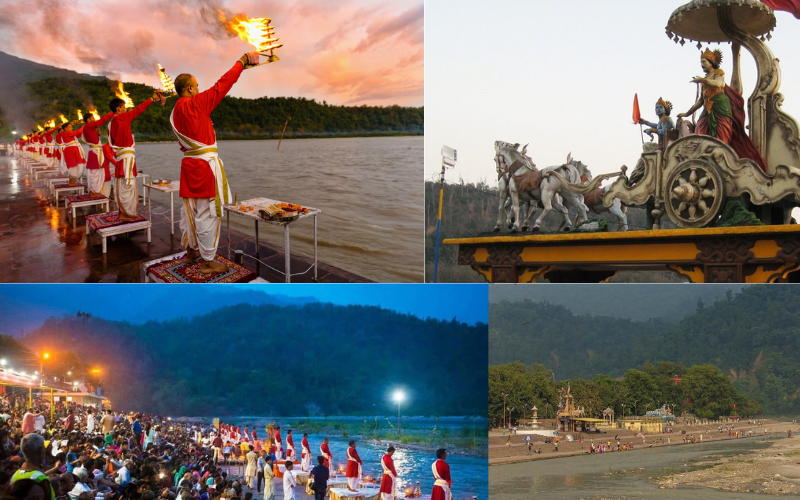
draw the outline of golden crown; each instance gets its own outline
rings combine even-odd
[[[665,107],[665,109],[670,110],[674,109],[673,108],[673,104],[669,101],[665,101],[660,97],[656,104],[659,105],[659,104]]]
[[[720,49],[716,49],[712,52],[709,48],[705,48],[707,49],[701,54],[701,59],[708,59],[717,63],[720,64],[722,60],[722,53]]]

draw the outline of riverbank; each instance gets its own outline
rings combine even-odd
[[[769,448],[742,455],[730,457],[715,457],[695,465],[708,465],[712,467],[670,475],[656,479],[661,488],[674,488],[692,486],[711,488],[726,492],[755,493],[774,495],[800,495],[800,436],[773,441]]]
[[[676,424],[673,434],[646,434],[645,440],[628,430],[610,430],[605,433],[571,433],[575,439],[573,442],[563,439],[559,443],[557,452],[553,444],[544,442],[544,436],[532,435],[533,455],[528,455],[526,435],[519,434],[511,436],[510,446],[508,436],[503,436],[498,432],[491,432],[489,436],[489,466],[576,456],[590,454],[590,447],[593,442],[596,446],[604,442],[616,448],[618,436],[621,444],[632,444],[631,452],[669,446],[691,446],[693,437],[696,443],[713,442],[735,439],[740,439],[726,432],[718,433],[718,424],[692,425]],[[761,424],[735,423],[735,430],[746,436],[751,430],[753,435],[780,434],[784,436],[790,429],[794,433],[800,432],[800,426],[795,423],[766,420]],[[568,433],[561,433],[562,439]],[[541,448],[542,454],[536,453]]]

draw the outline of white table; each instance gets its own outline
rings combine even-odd
[[[174,234],[174,193],[179,191],[180,187],[180,181],[171,181],[171,183],[163,187],[153,184],[144,184],[144,187],[149,189],[171,194],[170,195],[170,222],[171,234]],[[151,202],[148,206],[148,219],[152,222],[151,211]],[[152,201],[152,192],[149,197]]]
[[[150,176],[151,175],[141,172],[137,172],[137,176],[136,177],[137,179],[141,178],[142,180],[142,185],[143,187],[142,192],[143,200],[143,204],[146,205],[147,201],[146,190],[143,188],[146,186],[146,182],[145,178],[149,178]]]
[[[105,211],[108,212],[110,211],[110,200],[104,196],[89,200],[72,202],[67,205],[67,216],[69,217],[70,211],[72,215],[73,227],[75,227],[76,211],[77,208],[92,206],[101,206],[105,205]]]
[[[53,190],[53,186],[59,184],[68,183],[70,177],[52,177],[50,178],[46,178],[45,181],[51,197],[54,196]]]
[[[329,488],[330,496],[330,500],[339,500],[352,499],[371,500],[377,498],[380,493],[380,487],[371,487],[369,488],[362,488],[356,491],[352,491],[346,488]]]
[[[147,242],[151,243],[151,227],[152,225],[150,221],[143,221],[139,222],[124,224],[107,228],[103,228],[97,229],[97,233],[102,237],[102,250],[104,254],[107,253],[107,238],[113,236],[141,230],[146,230],[147,234]],[[87,219],[86,226],[86,234],[87,244],[89,243],[90,229],[90,225]]]
[[[346,490],[348,484],[347,479],[344,475],[340,474],[335,477],[330,477],[327,482],[327,491],[330,492],[333,488],[337,488],[341,487]],[[313,476],[309,476],[309,479],[306,485],[306,492],[310,495],[314,495],[314,491],[310,489],[314,482],[313,480]]]
[[[59,203],[59,194],[63,192],[64,193],[74,191],[78,191],[78,194],[85,194],[85,187],[81,184],[76,185],[58,188],[53,184],[53,190],[55,197],[55,206],[58,207]]]
[[[238,206],[234,205],[223,205],[223,208],[226,212],[226,220],[228,240],[228,258],[230,258],[231,247],[230,242],[230,214],[232,213],[239,216],[251,219],[255,221],[255,231],[256,257],[260,257],[258,230],[260,221],[275,226],[282,226],[284,230],[285,264],[285,283],[291,283],[290,244],[290,236],[289,225],[294,222],[313,216],[314,226],[314,282],[318,277],[317,254],[317,215],[323,212],[319,209],[307,207],[308,212],[299,216],[295,221],[285,222],[278,222],[265,220],[260,217],[259,212],[259,208],[265,208],[271,205],[283,202],[266,198],[255,198],[240,202],[239,206],[253,206],[255,210],[249,211],[240,211]]]
[[[39,179],[40,174],[44,180],[46,176],[50,176],[48,175],[56,174],[60,175],[59,169],[53,168],[51,169],[38,170],[34,172],[34,178],[35,180],[39,180]]]
[[[175,259],[186,255],[185,251],[146,262],[142,264],[142,269],[145,275],[145,283],[153,282],[156,283],[164,283],[164,281],[146,271],[151,266],[163,262]],[[248,283],[269,283],[269,282],[260,277],[256,277],[254,280]],[[228,459],[228,463],[231,464],[233,459]],[[241,464],[245,463],[242,459]]]

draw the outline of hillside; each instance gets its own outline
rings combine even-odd
[[[641,321],[595,315],[576,315],[563,306],[527,301],[490,303],[489,359],[490,365],[519,361],[527,365],[541,363],[559,379],[580,377],[590,379],[597,373],[619,378],[630,368],[640,367],[647,362],[667,361],[688,366],[707,363],[717,366],[744,394],[753,398],[770,414],[791,414],[800,412],[800,313],[794,306],[800,300],[800,286],[748,286],[737,294],[730,293],[723,299],[708,305],[699,299],[693,312],[674,325],[660,319]]]
[[[485,415],[487,394],[486,325],[469,326],[453,321],[425,320],[379,308],[312,303],[304,306],[238,305],[222,308],[203,316],[148,322],[142,325],[91,318],[84,324],[74,316],[53,318],[21,340],[34,349],[72,349],[81,357],[103,367],[105,390],[118,409],[132,409],[188,415],[275,415],[390,414],[397,410],[386,397],[397,384],[407,387],[411,399],[403,413],[417,415]]]
[[[441,239],[498,234],[507,235],[511,233],[504,227],[500,233],[491,233],[497,221],[499,200],[496,186],[482,182],[475,184],[462,183],[445,183]],[[426,180],[425,187],[426,266],[426,282],[432,281],[439,194],[439,184]],[[469,267],[457,265],[457,245],[441,245],[438,276],[438,282],[462,282],[483,283],[483,278]],[[616,283],[682,282],[680,278],[672,272],[620,272],[608,282]],[[627,212],[630,228],[646,228],[646,217],[643,209],[629,208]],[[557,230],[559,221],[555,214],[551,214],[543,221],[542,232],[551,232]],[[600,218],[609,221],[609,229],[613,229],[616,223],[614,218],[608,214],[589,214],[594,218]],[[489,177],[490,182],[494,182],[494,177]]]
[[[564,305],[576,315],[588,314],[645,321],[651,318],[659,318],[671,322],[678,322],[686,316],[694,313],[698,298],[702,299],[707,305],[724,298],[728,289],[738,292],[746,285],[736,284],[706,284],[700,287],[683,284],[676,284],[655,287],[649,284],[640,284],[632,283],[624,285],[606,285],[600,288],[590,285],[556,284],[546,287],[533,287],[521,285],[499,285],[490,287],[489,298],[491,303],[504,301],[520,302],[526,299],[536,302],[547,302],[554,305]]]
[[[424,108],[359,106],[334,106],[299,97],[264,97],[256,99],[229,97],[224,98],[212,114],[218,139],[267,139],[280,137],[288,115],[292,117],[286,130],[286,137],[338,137],[358,135],[421,135],[424,130]],[[15,124],[25,133],[39,123],[62,114],[76,119],[75,109],[85,110],[92,105],[96,106],[101,115],[108,111],[108,104],[114,96],[111,81],[104,77],[94,77],[35,63],[0,52],[0,72],[4,77],[0,87],[0,113],[11,126]],[[152,140],[174,140],[169,123],[169,116],[177,99],[173,97],[168,99],[166,106],[152,105],[132,123],[132,129],[138,142]],[[146,85],[125,82],[123,86],[137,105],[152,95],[153,88]]]

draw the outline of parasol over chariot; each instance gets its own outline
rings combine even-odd
[[[590,197],[611,211],[620,206],[645,206],[653,229],[659,229],[664,215],[681,228],[700,228],[714,225],[728,202],[735,201],[754,213],[765,224],[787,224],[791,222],[791,209],[800,205],[800,128],[795,120],[781,109],[783,95],[778,92],[781,84],[779,61],[766,45],[776,24],[774,10],[758,0],[694,0],[673,11],[666,26],[666,35],[676,43],[697,42],[704,74],[691,80],[698,85],[698,99],[687,112],[678,114],[678,123],[674,126],[668,115],[672,105],[660,98],[657,104],[658,123],[638,121],[652,126],[647,132],[659,134],[659,142],[645,144],[635,170],[629,176],[625,165],[618,172],[591,177],[580,171],[578,180],[569,163],[541,172],[541,182],[550,186],[551,195],[536,197],[546,209],[533,228],[552,207],[565,214],[561,201],[576,208],[581,218],[585,218],[584,197]],[[520,201],[535,204],[533,199],[523,199],[515,192],[514,178],[498,166],[499,188],[508,192],[507,199],[501,202],[497,230],[505,214],[515,230],[520,229],[520,217],[527,223],[524,211],[520,213]],[[756,86],[746,101],[747,119],[745,114],[740,71],[741,46],[755,58],[757,77]],[[723,52],[706,47],[710,43],[730,43],[732,70],[728,85],[721,67]],[[615,178],[609,186],[601,187],[603,180]],[[699,120],[694,124],[694,112],[702,110]]]

